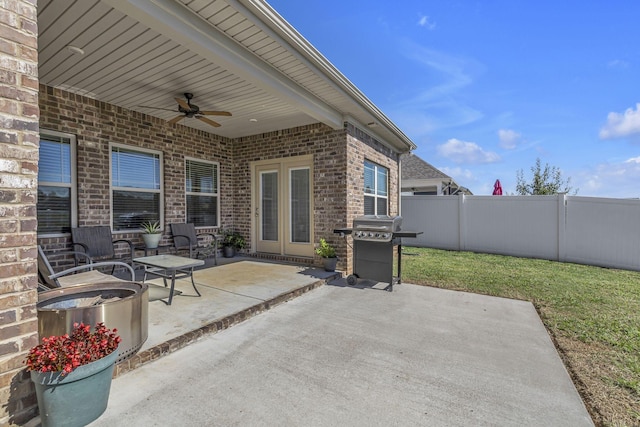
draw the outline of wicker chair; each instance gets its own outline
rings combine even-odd
[[[42,247],[38,245],[38,290],[47,290],[76,285],[120,281],[126,281],[111,275],[102,273],[94,268],[101,267],[123,267],[130,275],[130,281],[135,281],[135,273],[132,267],[128,264],[121,262],[114,261],[94,263],[84,252],[59,252],[47,255],[43,251]],[[82,258],[86,260],[85,264],[79,266],[75,266],[56,273],[52,267],[48,259],[60,256]]]
[[[214,259],[214,264],[217,265],[217,246],[218,236],[212,233],[196,233],[195,225],[192,223],[175,223],[170,225],[176,252],[183,250],[189,250],[189,258],[199,258],[200,256],[207,257],[213,255]],[[201,238],[208,235],[211,239],[208,242]]]
[[[80,246],[83,252],[87,254],[93,261],[125,261],[131,264],[134,252],[134,246],[131,241],[124,239],[113,240],[112,234],[110,226],[91,226],[87,227],[79,227],[71,229],[72,243],[75,246]],[[128,248],[127,258],[116,258],[116,244],[126,244]]]

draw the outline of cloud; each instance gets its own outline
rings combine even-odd
[[[474,142],[467,142],[452,138],[445,143],[437,147],[438,154],[451,160],[456,163],[469,163],[473,164],[494,163],[500,161],[500,156],[496,153],[484,150]]]
[[[521,134],[509,129],[501,129],[498,131],[498,135],[500,142],[500,146],[505,149],[509,149],[510,150],[515,148],[520,143],[522,139]]]
[[[399,86],[403,87],[397,102],[384,108],[388,115],[404,129],[415,136],[426,135],[419,130],[428,130],[429,134],[439,129],[455,127],[472,123],[484,117],[482,112],[467,104],[466,97],[461,96],[465,88],[473,83],[475,76],[484,70],[484,66],[473,60],[428,48],[407,39],[402,39],[400,53],[419,68],[420,78],[415,81],[400,82]],[[421,125],[427,121],[429,126]],[[413,133],[413,128],[419,132]]]
[[[463,185],[460,181],[475,181],[475,178],[472,172],[468,169],[463,169],[459,167],[449,168],[451,167],[438,167],[438,169],[458,182],[458,184]]]
[[[609,139],[622,138],[636,134],[640,134],[640,103],[637,103],[635,111],[633,108],[629,108],[623,113],[610,112],[607,117],[607,122],[601,129],[599,135],[601,139]]]
[[[629,62],[622,60],[616,59],[611,61],[606,65],[610,68],[615,69],[628,69],[630,66]]]
[[[424,15],[425,16],[421,16],[418,22],[418,26],[424,27],[430,30],[434,30],[436,26],[435,22],[431,21],[428,16]]]
[[[640,197],[640,189],[637,184],[640,179],[640,156],[630,158],[620,162],[609,162],[599,164],[588,170],[584,170],[577,174],[570,184],[575,188],[579,188],[579,195],[584,196],[609,197],[618,198]]]

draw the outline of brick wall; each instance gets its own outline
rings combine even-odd
[[[103,102],[50,87],[40,85],[41,129],[58,131],[75,135],[77,140],[78,218],[78,226],[111,225],[110,205],[109,142],[118,143],[133,147],[162,151],[163,159],[165,230],[162,243],[171,243],[168,224],[186,221],[184,156],[219,162],[221,178],[220,188],[221,208],[220,214],[222,226],[230,225],[233,220],[233,204],[224,202],[234,197],[233,181],[225,178],[231,175],[231,140],[181,125],[172,125],[162,120]],[[69,247],[69,238],[40,238],[39,243],[49,250]],[[118,233],[118,237],[129,239],[142,245],[141,233]]]
[[[345,240],[332,233],[334,228],[351,226],[354,217],[363,214],[364,160],[370,160],[389,169],[389,190],[390,214],[398,214],[398,157],[393,151],[353,125],[347,124],[344,129],[334,130],[322,124],[315,124],[239,138],[232,140],[180,125],[172,125],[159,119],[65,91],[41,85],[40,90],[41,128],[77,135],[78,203],[79,226],[110,225],[109,186],[109,142],[162,151],[163,155],[165,199],[165,223],[185,222],[184,175],[184,156],[220,162],[221,227],[237,229],[251,246],[251,162],[256,161],[313,154],[314,184],[314,234],[316,242],[323,236],[336,247],[340,258],[339,269],[351,271],[352,254]],[[69,238],[46,238],[38,241],[47,251],[69,247]],[[140,233],[126,233],[118,235],[141,244]],[[166,228],[163,243],[170,243],[170,233]],[[314,262],[319,265],[321,261],[317,256]]]
[[[364,161],[368,160],[389,169],[388,197],[389,203],[389,215],[397,215],[399,211],[398,205],[399,201],[399,158],[397,154],[377,140],[351,124],[346,125],[348,151],[348,163],[346,183],[347,189],[347,201],[348,209],[345,216],[346,222],[345,227],[351,227],[354,218],[364,214]],[[351,272],[353,267],[352,262],[353,255],[351,247],[346,247],[346,261],[345,270]]]
[[[23,361],[29,348],[37,343],[37,320],[35,306],[37,300],[36,263],[36,208],[38,141],[38,94],[36,0],[0,2],[0,403],[0,425],[19,424],[33,417],[35,410],[35,394],[28,375],[23,370]]]

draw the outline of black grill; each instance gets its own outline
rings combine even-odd
[[[347,277],[347,284],[352,285],[358,284],[358,279],[364,279],[376,282],[374,287],[392,291],[394,283],[401,283],[401,255],[402,237],[415,237],[422,232],[401,230],[402,218],[398,216],[386,216],[367,215],[354,218],[352,229],[337,229],[333,232],[353,236],[353,273]],[[394,264],[394,248],[397,244],[398,248],[397,255],[398,266],[397,270],[398,276],[393,275]]]

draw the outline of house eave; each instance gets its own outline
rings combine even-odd
[[[353,102],[354,106],[366,112],[370,117],[369,123],[375,123],[380,129],[377,134],[385,134],[384,138],[388,141],[400,152],[407,152],[417,148],[416,144],[405,134],[374,104],[306,39],[267,3],[261,0],[226,0],[231,4],[239,8],[243,6],[248,11],[247,16],[253,18],[253,24],[265,29],[265,24],[280,36],[280,40],[288,45],[304,59],[309,66],[318,74],[322,76]],[[345,121],[353,121],[351,115],[345,115]]]

